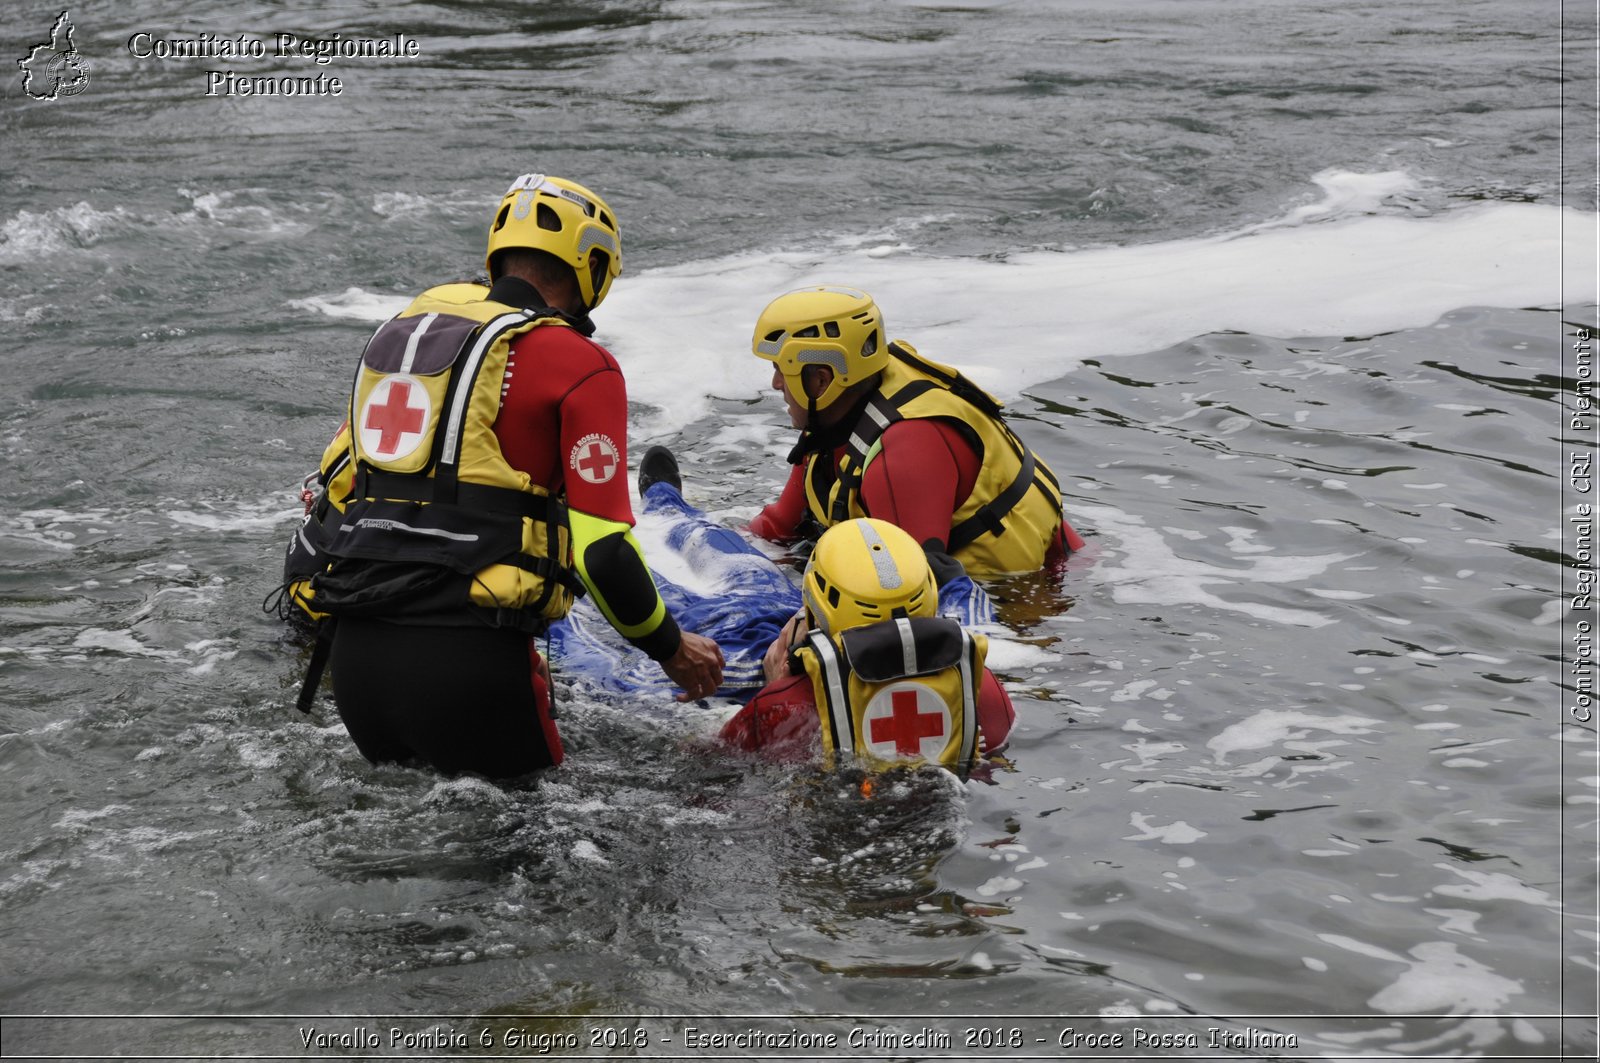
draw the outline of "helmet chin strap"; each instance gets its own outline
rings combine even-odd
[[[802,464],[813,448],[813,443],[822,427],[817,422],[817,399],[806,386],[802,375],[801,380],[801,389],[806,395],[807,402],[805,424],[802,429],[799,438],[786,459],[787,463],[793,465]]]

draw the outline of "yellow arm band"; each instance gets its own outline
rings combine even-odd
[[[576,570],[603,616],[619,633],[659,661],[677,652],[679,632],[655,587],[642,550],[628,525],[569,509]]]

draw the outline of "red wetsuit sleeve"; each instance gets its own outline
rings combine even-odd
[[[631,526],[633,521],[626,469],[627,397],[622,372],[608,351],[571,329],[549,326],[536,329],[515,340],[508,363],[500,413],[494,428],[507,462],[553,493],[566,489],[570,505],[592,515]]]
[[[613,623],[628,628],[627,638],[657,660],[672,656],[679,644],[678,630],[670,615],[661,610],[659,622],[649,626],[661,603],[643,558],[625,530],[634,524],[626,465],[627,398],[622,372],[608,351],[573,330],[549,325],[534,330],[514,341],[507,367],[501,409],[494,428],[506,461],[555,494],[565,489],[570,510],[598,519],[584,522],[573,516],[574,546],[597,600],[603,598]]]
[[[794,465],[778,500],[766,506],[749,524],[750,531],[757,536],[779,543],[791,541],[798,537],[798,529],[806,513],[807,505],[805,490],[805,465]]]
[[[626,455],[626,389],[621,372],[614,364],[585,376],[570,388],[560,404],[559,450],[578,564],[605,615],[631,643],[659,662],[673,656],[678,650],[681,635],[673,616],[661,608],[661,601],[641,551],[623,527],[635,524],[629,494]],[[595,524],[580,520],[579,513],[608,522],[606,534],[590,539]]]
[[[979,728],[983,737],[986,751],[990,753],[999,752],[1008,744],[1010,733],[1015,721],[1015,710],[1007,692],[992,672],[985,668],[979,693],[978,716]]]
[[[980,467],[979,455],[954,426],[935,419],[909,419],[892,424],[880,437],[881,451],[868,465],[861,486],[862,507],[872,516],[890,521],[908,532],[920,544],[932,539],[948,544],[953,514],[972,492]]]
[[[597,370],[574,384],[560,403],[559,451],[569,507],[603,519],[632,526],[635,522],[628,490],[626,443],[626,391],[621,371],[614,367]]]
[[[820,724],[810,678],[804,675],[786,677],[764,687],[723,727],[719,738],[728,745],[744,752],[759,752],[774,759],[803,760],[816,753]]]

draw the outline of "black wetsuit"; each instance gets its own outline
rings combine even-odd
[[[550,716],[550,704],[545,682],[535,671],[533,643],[527,634],[511,629],[403,625],[347,616],[336,623],[330,663],[337,711],[360,752],[371,762],[422,762],[448,774],[472,772],[495,778],[511,778],[560,763],[560,741]],[[421,660],[431,661],[431,667],[414,667]]]

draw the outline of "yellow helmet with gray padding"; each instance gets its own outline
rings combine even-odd
[[[812,628],[834,635],[853,628],[895,618],[931,617],[937,613],[938,591],[924,551],[909,534],[894,524],[875,518],[855,518],[833,526],[819,538],[806,569],[802,591]]]
[[[540,250],[551,254],[573,268],[585,304],[591,310],[599,305],[622,268],[620,232],[614,213],[598,195],[574,181],[540,174],[524,174],[513,182],[498,206],[489,232],[485,263],[492,276],[496,275],[495,256],[502,251],[515,248]]]
[[[815,409],[826,409],[849,387],[883,370],[889,361],[887,338],[880,311],[869,294],[852,287],[820,286],[791,291],[771,301],[759,316],[751,343],[754,354],[777,365],[797,402],[807,397],[800,377],[808,365],[824,365],[833,371],[832,381],[814,401]]]

